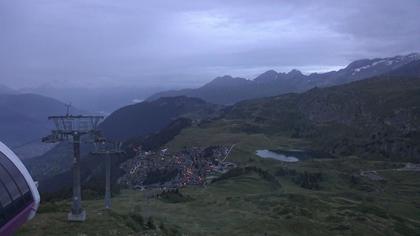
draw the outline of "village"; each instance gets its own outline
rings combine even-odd
[[[119,183],[128,187],[141,190],[153,188],[169,189],[178,188],[189,185],[204,185],[209,181],[216,176],[226,172],[231,169],[236,167],[236,164],[226,161],[234,145],[228,146],[221,146],[197,147],[187,148],[181,151],[172,153],[166,148],[156,152],[138,150],[135,157],[121,164],[121,168],[126,172],[119,180]]]

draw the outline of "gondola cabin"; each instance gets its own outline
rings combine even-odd
[[[40,197],[36,185],[28,171],[20,160],[7,146],[0,142],[0,236],[7,236],[11,235],[23,224],[34,217],[39,205]]]

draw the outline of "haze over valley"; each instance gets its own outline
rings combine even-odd
[[[0,142],[0,179],[0,221],[0,235],[78,235],[415,235],[420,231],[420,52],[420,3],[416,1],[285,1],[174,1],[160,0],[151,2],[127,1],[89,1],[75,0],[63,2],[48,0],[37,2],[20,0],[0,2],[0,109]],[[35,199],[39,191],[41,201],[39,208],[29,205],[33,219],[18,219],[26,208],[19,207]],[[6,160],[11,160],[18,172],[7,170]],[[6,146],[18,155],[15,161]],[[23,182],[30,188],[24,195]],[[17,180],[21,174],[25,182]]]

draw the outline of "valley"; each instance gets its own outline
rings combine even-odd
[[[69,206],[67,201],[71,195],[71,148],[61,143],[44,156],[26,162],[32,174],[40,180],[39,185],[44,202],[37,217],[21,229],[17,235],[56,235],[62,230],[80,235],[209,235],[415,235],[420,229],[420,172],[418,167],[420,160],[420,109],[420,77],[410,75],[419,69],[410,64],[398,68],[398,74],[406,70],[409,75],[383,75],[330,87],[316,87],[302,93],[289,93],[241,101],[233,105],[216,105],[201,99],[182,96],[161,98],[124,107],[111,114],[99,127],[112,140],[121,141],[125,154],[112,159],[111,173],[113,189],[112,210],[102,210],[104,162],[90,154],[93,148],[87,142],[82,145],[82,171],[81,175],[84,203],[89,215],[87,222],[80,224],[64,221]]]

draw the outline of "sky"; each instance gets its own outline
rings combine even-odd
[[[138,0],[0,0],[0,83],[16,88],[44,86],[71,87],[153,86],[180,87],[194,87],[209,81],[216,76],[229,75],[251,78],[269,69],[285,72],[296,68],[306,73],[336,70],[357,59],[383,57],[420,51],[420,0],[356,0],[352,1],[322,0],[313,1],[293,0],[289,1],[275,0],[165,0],[142,1]]]

